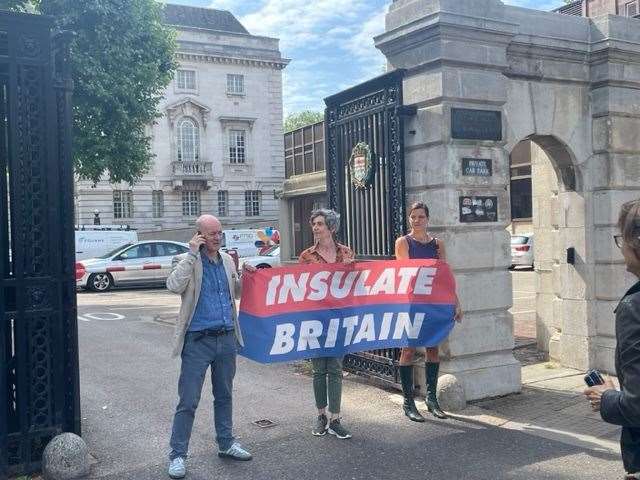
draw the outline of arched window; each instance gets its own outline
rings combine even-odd
[[[198,126],[194,120],[190,118],[185,118],[180,120],[177,127],[177,151],[178,161],[189,162],[194,162],[199,160],[199,131]]]

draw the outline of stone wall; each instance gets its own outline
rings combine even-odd
[[[594,366],[611,370],[612,326],[611,307],[630,280],[622,271],[620,254],[612,248],[611,240],[618,208],[624,200],[640,196],[638,168],[640,113],[637,99],[640,71],[640,26],[637,20],[611,16],[590,19],[508,6],[497,0],[397,0],[390,6],[384,34],[376,38],[376,45],[385,55],[390,68],[408,68],[404,89],[404,103],[419,109],[406,130],[417,132],[405,138],[407,202],[424,199],[431,208],[431,229],[446,242],[449,260],[455,272],[465,319],[442,347],[443,370],[459,377],[470,399],[515,392],[520,389],[520,365],[513,357],[513,322],[508,310],[512,303],[511,283],[507,268],[510,262],[509,235],[505,229],[510,223],[509,193],[509,153],[524,139],[535,141],[537,169],[543,168],[535,208],[541,213],[533,223],[543,251],[537,279],[540,344],[565,365],[583,369]],[[501,141],[452,139],[451,108],[462,108],[499,111],[502,115],[503,137]],[[498,197],[498,219],[494,223],[460,224],[458,198],[463,195],[489,195]],[[495,171],[490,178],[461,176],[460,166],[462,157],[489,158]],[[568,247],[576,249],[576,263],[567,264]]]
[[[624,14],[623,10],[624,6],[629,0],[624,2],[620,0],[583,0],[583,12],[590,17],[595,17],[610,14]]]

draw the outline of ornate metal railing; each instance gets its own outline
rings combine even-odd
[[[173,175],[177,177],[198,179],[206,177],[211,177],[212,173],[212,162],[200,162],[202,161],[190,162],[177,161],[171,163],[172,167]]]
[[[325,114],[325,152],[327,176],[327,190],[330,207],[342,214],[340,238],[355,251],[359,259],[393,258],[395,240],[405,232],[404,132],[404,115],[415,113],[415,108],[403,107],[402,82],[405,74],[405,70],[396,70],[327,98]],[[398,383],[398,349],[388,349],[349,355],[345,359],[345,368],[354,372],[381,379],[393,383]]]
[[[405,224],[404,173],[404,115],[416,111],[402,106],[402,80],[406,71],[396,70],[324,99],[327,106],[325,113],[327,174],[327,189],[330,207],[342,213],[341,238],[351,246],[360,258],[389,258],[393,256],[395,240],[404,233]],[[358,180],[358,173],[350,161],[358,144],[366,144],[370,154],[369,165],[359,166],[369,169],[364,187]]]
[[[0,173],[0,283],[0,461],[0,479],[6,474],[29,473],[39,468],[43,449],[52,437],[64,431],[80,433],[79,385],[74,261],[73,180],[70,146],[70,106],[71,84],[68,66],[69,35],[51,36],[52,20],[47,17],[0,12]]]

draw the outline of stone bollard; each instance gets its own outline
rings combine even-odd
[[[466,407],[466,399],[463,387],[456,377],[450,374],[446,374],[439,377],[438,382],[437,395],[438,401],[442,409],[446,411],[454,412],[463,411]]]
[[[72,433],[63,433],[53,438],[44,450],[42,462],[42,467],[44,480],[69,480],[78,479],[88,475],[90,467],[89,462],[88,447],[82,438]]]

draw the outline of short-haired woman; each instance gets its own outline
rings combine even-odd
[[[342,373],[343,357],[322,357],[312,359],[313,375],[313,388],[318,415],[316,423],[312,431],[312,435],[323,436],[328,432],[338,438],[343,439],[351,438],[351,434],[340,422],[340,412],[342,389]],[[314,238],[314,245],[301,253],[299,257],[299,263],[305,264],[322,263],[353,263],[354,255],[350,248],[337,242],[336,236],[339,226],[339,216],[335,211],[328,209],[318,209],[311,212],[310,223]],[[327,404],[329,408],[330,417],[328,420],[326,413]]]
[[[609,423],[622,426],[621,441],[622,461],[629,478],[640,479],[640,281],[637,281],[625,294],[615,310],[615,327],[617,343],[615,353],[615,367],[621,390],[616,389],[610,378],[606,379],[604,384],[588,388],[584,391],[594,411],[599,411],[603,420]],[[613,236],[615,243],[621,250],[627,270],[640,279],[640,199],[623,204],[621,209],[618,224],[621,234]]]
[[[446,260],[446,253],[444,243],[428,233],[429,211],[427,205],[422,202],[416,202],[410,206],[408,219],[410,230],[409,234],[397,239],[395,245],[395,255],[397,259],[435,259]],[[421,422],[425,421],[424,417],[418,412],[414,401],[413,362],[416,349],[412,347],[402,348],[399,364],[399,368],[404,399],[403,407],[405,415],[412,421]],[[426,404],[428,409],[435,417],[443,419],[448,418],[440,407],[436,396],[439,368],[439,350],[437,346],[426,348],[425,378],[426,388]],[[455,321],[461,321],[462,313],[456,295]]]

